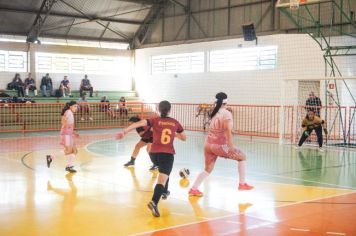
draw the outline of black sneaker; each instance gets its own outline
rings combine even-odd
[[[73,170],[74,166],[69,166],[71,167],[66,167],[65,170],[71,173],[76,173],[77,172],[74,168]]]
[[[156,217],[160,217],[160,214],[156,204],[152,201],[150,201],[147,206],[148,206],[148,207],[151,211],[153,216]]]
[[[46,158],[47,163],[47,167],[50,168],[51,163],[53,160],[51,156],[52,155],[47,155]]]
[[[162,199],[165,200],[167,199],[170,194],[170,191],[168,191],[163,193],[162,194]]]
[[[124,167],[128,167],[133,166],[135,165],[135,161],[133,160],[131,160],[125,164],[124,163]]]
[[[150,167],[149,171],[154,171],[158,169],[158,166],[154,165],[151,167]]]

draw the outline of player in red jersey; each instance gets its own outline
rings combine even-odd
[[[134,166],[135,165],[135,161],[139,153],[140,149],[144,147],[145,145],[147,148],[147,152],[149,155],[153,164],[151,168],[149,169],[152,171],[157,169],[158,167],[153,163],[152,158],[149,152],[150,150],[153,139],[153,132],[152,132],[150,127],[146,126],[147,127],[140,127],[136,128],[136,132],[138,133],[141,138],[140,140],[135,146],[133,153],[132,153],[130,161],[123,165],[126,167]],[[129,123],[130,125],[134,123],[139,122],[141,119],[138,117],[134,116],[129,119]]]
[[[78,110],[78,106],[76,102],[75,101],[71,101],[67,103],[66,104],[61,113],[62,117],[61,121],[62,125],[60,133],[61,142],[60,142],[64,147],[64,152],[65,154],[68,158],[68,162],[66,167],[65,170],[71,173],[75,173],[76,171],[74,168],[73,164],[77,151],[74,140],[74,136],[78,136],[78,135],[74,130],[75,121],[74,118],[74,113]],[[47,165],[49,169],[51,163],[53,160],[54,156],[52,155],[46,155]]]
[[[234,160],[238,161],[239,181],[240,180],[238,188],[240,190],[249,190],[253,188],[253,186],[248,185],[245,181],[246,156],[241,150],[234,146],[232,138],[232,134],[233,120],[231,112],[227,110],[227,95],[221,92],[216,95],[216,104],[212,113],[209,118],[211,118],[208,135],[205,141],[204,147],[205,165],[205,170],[199,174],[189,192],[189,196],[201,196],[204,194],[198,190],[199,187],[205,178],[209,176],[213,169],[218,156],[228,159]]]
[[[148,206],[154,216],[159,218],[160,214],[157,206],[161,196],[164,200],[164,196],[163,194],[168,192],[169,176],[172,170],[173,166],[175,150],[173,144],[175,137],[185,142],[186,138],[183,128],[179,122],[173,118],[167,116],[171,109],[171,104],[167,101],[161,101],[159,104],[160,117],[158,117],[140,121],[131,125],[120,132],[116,136],[117,139],[121,139],[130,131],[136,128],[144,126],[150,126],[153,130],[153,141],[150,152],[154,163],[158,166],[159,174],[157,182],[154,189],[154,193],[152,199],[148,204]]]

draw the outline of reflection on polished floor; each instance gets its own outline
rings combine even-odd
[[[151,197],[157,173],[148,171],[150,164],[147,154],[142,150],[134,168],[124,168],[123,164],[128,161],[132,149],[138,138],[133,132],[125,141],[114,141],[112,131],[85,131],[78,140],[80,149],[76,164],[79,173],[69,175],[64,171],[65,161],[55,133],[29,134],[22,136],[6,137],[2,134],[0,140],[1,153],[0,158],[0,235],[122,235],[310,235],[356,235],[356,227],[353,221],[356,217],[356,152],[352,150],[329,149],[322,153],[311,147],[306,147],[300,151],[295,151],[292,147],[269,143],[247,141],[236,138],[236,143],[248,155],[248,180],[256,187],[253,191],[237,192],[237,166],[233,161],[219,159],[215,171],[202,186],[205,196],[201,198],[188,197],[189,180],[182,180],[178,174],[180,168],[190,168],[192,182],[203,166],[202,149],[204,138],[202,133],[189,133],[187,142],[176,142],[175,164],[170,183],[171,196],[165,201],[160,201],[161,218],[153,218],[146,206]],[[46,166],[45,157],[49,152],[58,156],[49,170]]]

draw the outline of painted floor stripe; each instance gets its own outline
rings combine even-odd
[[[310,231],[310,229],[306,229],[294,228],[290,228],[290,230],[295,231],[301,231],[306,232]]]
[[[346,235],[346,233],[332,232],[326,232],[326,234],[335,235]]]

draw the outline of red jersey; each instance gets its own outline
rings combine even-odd
[[[164,153],[175,154],[173,143],[175,136],[176,133],[181,133],[184,131],[183,128],[180,123],[176,120],[172,118],[168,117],[167,118],[155,117],[157,118],[152,118],[147,120],[148,127],[149,126],[153,128],[153,141],[150,152],[155,153]]]

